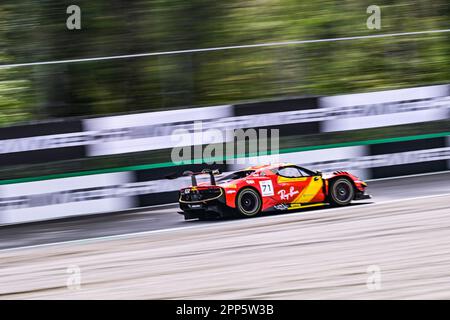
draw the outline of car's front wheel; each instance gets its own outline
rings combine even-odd
[[[341,178],[334,181],[330,184],[330,191],[329,196],[331,204],[337,206],[344,206],[350,204],[354,197],[355,193],[354,186],[349,180],[344,178]]]
[[[262,203],[261,197],[257,191],[251,188],[244,188],[238,193],[236,200],[236,208],[239,216],[244,217],[252,217],[257,215],[261,211]]]

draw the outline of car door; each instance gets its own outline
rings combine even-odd
[[[277,186],[276,195],[278,196],[278,200],[282,203],[306,203],[321,202],[324,200],[323,187],[323,181],[321,176],[317,175],[312,175],[298,167],[295,166],[281,167],[277,172]]]
[[[277,174],[276,195],[280,203],[297,203],[300,198],[298,198],[301,194],[308,184],[308,177],[304,177],[299,169],[290,165],[289,167],[282,167],[278,169]]]
[[[298,199],[299,203],[317,203],[325,201],[324,182],[321,174],[316,173],[309,170],[298,167],[299,171],[301,172],[304,177],[308,177],[307,184],[301,195],[302,196]]]

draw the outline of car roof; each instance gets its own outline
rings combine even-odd
[[[273,164],[268,164],[264,165],[252,166],[246,168],[243,170],[251,170],[260,171],[269,169],[277,169],[281,167],[290,166],[295,166],[295,164],[289,163],[275,163]]]

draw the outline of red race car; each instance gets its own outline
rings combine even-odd
[[[370,199],[370,195],[365,194],[366,183],[350,173],[343,171],[337,171],[327,174],[323,174],[318,171],[314,171],[292,164],[283,163],[250,167],[216,179],[216,175],[221,174],[217,171],[207,170],[196,173],[186,171],[183,175],[190,175],[192,180],[192,186],[180,190],[179,205],[186,220],[195,218],[204,219],[232,216],[249,217],[256,216],[262,212],[277,210],[282,211],[329,204],[336,206],[344,206],[350,204],[352,200]],[[209,174],[210,182],[197,183],[196,175]]]

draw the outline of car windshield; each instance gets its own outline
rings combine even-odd
[[[314,171],[303,167],[291,166],[287,166],[289,167],[283,167],[277,168],[270,170],[275,174],[287,177],[299,177],[303,176],[304,177],[317,175],[318,174]]]
[[[243,178],[255,172],[254,170],[243,170],[241,171],[237,171],[216,180],[219,182],[225,182],[229,181]]]

